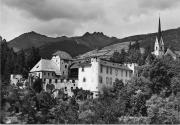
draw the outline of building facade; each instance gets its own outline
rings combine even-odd
[[[77,86],[77,81],[67,81],[69,73],[69,67],[72,61],[72,57],[67,53],[62,51],[56,51],[58,52],[54,53],[51,59],[52,60],[46,59],[42,59],[30,70],[29,75],[29,79],[30,83],[34,82],[36,78],[40,78],[41,79],[43,83],[43,87],[46,92],[46,86],[49,84],[53,84],[55,88],[53,89],[63,89],[65,93],[69,95],[70,96],[72,96],[72,91],[68,88],[73,88],[74,90]],[[54,94],[57,95],[57,92]]]
[[[92,96],[96,97],[99,91],[100,93],[105,85],[107,87],[113,87],[113,83],[114,83],[116,79],[122,80],[125,83],[127,83],[130,79],[132,75],[133,71],[124,65],[119,65],[121,64],[114,63],[100,59],[95,57],[96,58],[92,58],[88,61],[79,65],[78,80],[78,87],[83,89],[85,90],[89,90],[95,94]]]

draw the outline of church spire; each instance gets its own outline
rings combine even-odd
[[[158,42],[160,42],[162,36],[161,27],[161,23],[160,18],[159,16],[159,20],[158,33]]]

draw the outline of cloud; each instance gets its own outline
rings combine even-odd
[[[179,15],[180,11],[180,0],[0,0],[0,22],[0,31],[1,35],[9,40],[14,38],[23,33],[28,32],[33,30],[42,34],[50,36],[58,36],[65,35],[72,36],[81,35],[86,32],[90,32],[99,31],[110,36],[115,36],[121,38],[127,36],[144,33],[154,32],[157,31],[158,12],[159,14],[160,12],[162,21],[163,29],[175,28],[180,26],[180,19]]]
[[[139,7],[149,9],[163,10],[167,9],[171,9],[175,7],[177,7],[180,2],[179,0],[138,0],[138,3]]]
[[[39,23],[40,24],[33,29],[34,30],[38,32],[43,33],[44,33],[44,34],[56,37],[64,35],[68,36],[74,34],[74,32],[77,28],[81,28],[81,24],[74,21],[66,20],[51,20],[53,21],[49,21],[47,24],[47,22]]]
[[[99,17],[103,14],[100,8],[100,7],[97,6],[96,2],[94,2],[90,0],[86,0],[82,1],[83,0],[76,0],[74,3],[74,0],[4,0],[3,3],[8,6],[11,7],[24,11],[28,14],[35,18],[45,21],[47,21],[59,18],[60,19],[64,19],[83,20],[89,20],[94,19]]]

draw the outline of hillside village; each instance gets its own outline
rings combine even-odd
[[[148,113],[147,108],[152,106],[150,101],[157,100],[157,98],[162,101],[166,102],[167,100],[163,98],[165,95],[170,101],[170,95],[174,96],[172,101],[176,100],[177,93],[180,92],[179,83],[179,69],[178,65],[180,60],[180,51],[174,50],[171,48],[166,48],[163,38],[163,34],[161,30],[161,22],[159,17],[158,27],[158,31],[154,40],[153,47],[153,51],[147,49],[139,46],[140,42],[129,42],[128,47],[120,50],[122,51],[111,49],[105,47],[86,52],[74,57],[67,52],[60,50],[53,53],[49,59],[38,56],[38,50],[33,50],[36,54],[37,58],[33,58],[30,60],[37,60],[28,66],[32,68],[24,68],[16,72],[16,71],[9,73],[9,77],[10,85],[17,87],[19,91],[24,91],[29,87],[32,89],[35,85],[34,91],[39,91],[38,93],[44,92],[45,93],[51,93],[52,95],[44,98],[49,98],[48,105],[57,105],[55,104],[50,104],[49,100],[57,99],[62,97],[62,100],[71,100],[68,102],[63,102],[61,106],[70,105],[76,107],[75,105],[78,101],[78,105],[83,105],[82,109],[70,109],[70,113],[75,113],[74,119],[69,118],[67,113],[67,118],[59,118],[58,123],[79,123],[76,119],[80,119],[80,123],[92,123],[90,122],[99,123],[126,123],[124,117],[132,116],[128,119],[135,119],[134,124],[137,118],[139,123],[140,122],[139,118],[142,117],[142,123],[148,122],[148,119],[152,120]],[[99,121],[93,121],[93,117],[97,117],[93,114],[96,106],[100,108],[104,103],[107,104],[104,110],[109,110],[108,106],[118,107],[117,112],[113,108],[112,111],[118,114],[112,114],[113,118],[109,118],[111,114],[107,114],[107,118],[102,118],[98,115]],[[171,112],[167,109],[171,113],[173,114],[171,120],[167,120],[167,123],[179,123],[178,118],[180,118],[177,114],[180,113],[180,106],[177,111]],[[83,119],[81,115],[77,116],[78,110],[82,113],[87,113],[87,119]],[[97,105],[93,108],[96,99],[102,103],[102,105]],[[15,112],[19,113],[20,109],[14,105],[14,106]],[[168,84],[173,81],[178,84],[172,84],[176,87],[172,89],[172,85]],[[92,103],[92,108],[85,110],[90,104],[88,103]],[[115,105],[111,104],[105,97],[109,98]],[[135,102],[127,101],[129,97]],[[117,106],[123,106],[126,105],[124,109]],[[72,102],[75,96],[76,103]],[[25,58],[20,58],[22,63]],[[29,123],[35,123],[35,121],[29,121]],[[51,110],[56,111],[50,107],[47,107]],[[163,115],[164,120],[168,118]],[[8,104],[2,104],[7,107]],[[130,114],[125,114],[124,112],[128,112]],[[4,70],[8,70],[6,66]],[[26,73],[26,77],[22,76]],[[38,88],[42,86],[42,90]],[[159,106],[159,102],[157,102],[157,106]],[[173,113],[177,113],[175,117]],[[50,116],[42,116],[46,118]],[[91,122],[87,121],[91,118]],[[49,123],[53,123],[52,121],[48,121]],[[118,100],[123,100],[122,103]],[[178,67],[176,69],[172,66]],[[157,95],[164,95],[161,97]],[[157,75],[160,79],[156,78]],[[12,49],[8,51],[14,51]],[[3,99],[7,100],[9,99],[5,98]],[[31,116],[33,120],[35,118]],[[157,121],[153,123],[159,123]],[[1,42],[3,41],[1,37]],[[29,119],[29,115],[27,119]]]

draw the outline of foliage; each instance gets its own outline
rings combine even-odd
[[[39,50],[35,48],[32,48],[28,51],[32,51],[32,54],[28,55],[25,53],[23,49],[21,50],[17,53],[15,53],[13,49],[8,47],[6,40],[4,40],[0,43],[1,53],[1,71],[2,79],[3,83],[5,81],[7,82],[10,78],[10,74],[22,74],[26,79],[28,76],[28,71],[40,60],[39,51]]]
[[[153,124],[176,124],[180,123],[179,118],[178,120],[175,114],[176,110],[175,109],[174,100],[175,99],[171,100],[168,98],[163,98],[156,95],[153,95],[150,100],[147,101],[148,111],[148,116],[150,119],[150,123]]]
[[[39,93],[43,90],[43,86],[42,79],[38,78],[37,79],[36,77],[35,82],[32,83],[32,88],[35,92]]]
[[[77,88],[75,89],[73,89],[73,91],[75,98],[81,100],[85,100],[89,98],[91,98],[93,93],[88,90],[84,90],[81,88],[82,89]]]
[[[147,56],[145,54],[141,54],[140,47],[140,45],[138,41],[137,40],[134,44],[130,44],[132,43],[130,42],[128,51],[126,52],[123,48],[120,53],[118,52],[114,52],[112,58],[111,56],[110,60],[116,63],[124,64],[125,63],[136,63],[140,65],[143,65],[145,62],[145,60]]]

